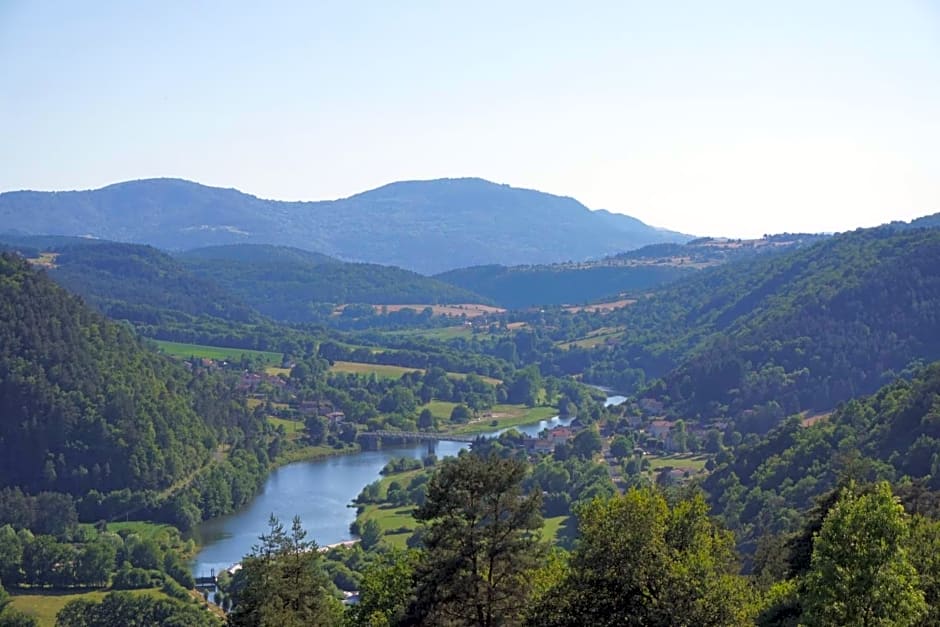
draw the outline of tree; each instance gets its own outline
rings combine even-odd
[[[617,435],[610,444],[610,453],[616,458],[621,460],[632,454],[634,448],[634,444],[632,440],[623,435]]]
[[[37,536],[33,541],[25,545],[23,551],[23,568],[27,582],[41,586],[64,583],[72,564],[75,551],[70,544],[60,544],[51,536]]]
[[[374,519],[370,518],[362,525],[359,535],[360,535],[360,543],[363,549],[368,550],[376,546],[381,539],[382,535],[382,531],[378,522]]]
[[[544,549],[538,534],[541,524],[539,493],[523,496],[520,486],[526,472],[526,463],[518,460],[464,453],[455,458],[446,459],[428,484],[426,502],[415,511],[415,519],[424,524],[422,529],[424,546],[416,568],[417,594],[409,609],[409,620],[416,624],[432,625],[447,624],[485,627],[517,623],[531,587],[530,575],[537,566]]]
[[[462,404],[458,404],[451,410],[450,421],[454,423],[467,423],[470,419],[471,413],[468,407]]]
[[[403,619],[414,592],[413,588],[415,553],[411,552],[394,552],[380,555],[377,560],[366,568],[359,587],[359,602],[347,610],[347,624],[353,627],[367,626],[372,627],[382,627],[399,624]]]
[[[580,431],[575,437],[573,441],[573,449],[575,454],[585,459],[591,459],[595,453],[602,451],[603,446],[603,442],[596,428],[592,427]]]
[[[834,507],[830,510],[814,543],[810,570],[807,575],[803,619],[807,625],[915,625],[927,610],[923,592],[920,588],[917,573],[910,561],[906,547],[910,532],[909,520],[886,482],[879,482],[870,493],[856,495],[852,484],[844,489]]]
[[[306,533],[297,517],[293,519],[291,531],[287,532],[277,518],[272,515],[269,521],[270,533],[260,537],[261,543],[242,561],[242,568],[234,578],[232,586],[235,604],[228,621],[232,627],[252,626],[287,627],[333,625],[341,623],[342,606],[330,594],[330,583],[319,564],[320,556],[313,541],[306,541]]]
[[[212,614],[197,606],[166,598],[159,598],[122,592],[115,592],[107,595],[100,601],[82,598],[71,601],[60,610],[56,617],[56,627],[89,627],[94,626],[149,627],[155,625],[179,627],[220,627],[220,621]]]
[[[107,585],[109,577],[115,566],[116,550],[114,546],[106,541],[99,540],[94,542],[86,544],[79,553],[76,560],[74,576],[77,582],[89,585]]]
[[[19,538],[16,533],[10,525],[6,525],[0,528],[0,580],[5,581],[9,584],[15,584],[19,582],[20,576],[20,570],[22,559],[22,545]]]
[[[321,444],[327,436],[328,430],[328,426],[326,420],[322,417],[314,415],[307,418],[305,422],[305,426],[312,444]]]
[[[430,430],[436,428],[436,419],[430,409],[426,408],[420,412],[417,422],[417,425],[420,430]]]
[[[701,495],[696,495],[669,506],[663,495],[653,489],[631,489],[624,495],[608,499],[595,499],[578,511],[580,541],[572,555],[567,576],[535,604],[528,619],[530,625],[561,626],[703,626],[724,627],[750,624],[751,596],[746,580],[735,574],[734,542],[731,534],[716,527],[709,517],[707,507]]]

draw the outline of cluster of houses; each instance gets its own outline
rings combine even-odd
[[[572,427],[564,426],[557,426],[553,428],[545,431],[538,437],[527,437],[524,442],[526,450],[532,453],[552,453],[557,445],[566,443],[573,437],[575,432]]]

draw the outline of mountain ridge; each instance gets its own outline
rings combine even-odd
[[[593,258],[637,248],[647,244],[692,239],[686,235],[656,228],[624,215],[592,210],[573,198],[493,183],[476,177],[394,182],[341,199],[313,201],[266,200],[234,189],[213,187],[183,179],[163,178],[119,182],[98,189],[54,192],[28,190],[0,193],[0,220],[10,232],[83,236],[150,245],[170,251],[238,243],[293,246],[346,260],[397,266],[428,274],[471,265],[541,263]]]

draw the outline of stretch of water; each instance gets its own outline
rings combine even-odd
[[[299,516],[309,537],[322,546],[352,539],[348,528],[355,518],[355,509],[348,506],[364,487],[380,477],[379,472],[390,459],[398,457],[422,458],[427,455],[427,444],[421,444],[363,452],[289,464],[273,471],[260,492],[249,504],[237,512],[202,523],[194,530],[193,535],[201,547],[193,565],[193,573],[197,576],[208,575],[212,569],[217,573],[240,561],[258,541],[259,535],[267,531],[269,518],[273,513],[288,527],[293,516]],[[516,427],[518,431],[534,436],[545,428],[568,424],[571,420],[555,417],[534,424]],[[467,444],[442,441],[436,444],[435,451],[438,458],[454,455]],[[609,396],[606,404],[618,404],[626,399],[621,396]],[[504,430],[483,434],[494,437]]]

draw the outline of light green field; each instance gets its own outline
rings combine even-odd
[[[562,515],[553,517],[545,518],[543,522],[543,539],[551,543],[556,543],[560,529],[570,517]]]
[[[690,468],[699,471],[703,470],[708,459],[708,455],[678,454],[670,455],[649,455],[645,457],[649,462],[651,470],[657,470],[664,467],[685,468]]]
[[[624,328],[601,328],[582,338],[569,342],[562,342],[557,344],[562,348],[569,349],[573,347],[586,348],[592,348],[602,345],[608,340],[613,340],[618,339],[624,335]]]
[[[367,520],[376,520],[383,534],[383,541],[392,547],[404,549],[406,545],[407,539],[417,526],[412,514],[414,506],[410,505],[399,507],[394,506],[388,503],[366,505],[363,513],[357,516],[360,526]],[[387,476],[380,479],[380,487],[379,494],[382,499],[386,498],[388,486],[395,481],[406,487],[414,477],[418,475],[424,469],[417,469]],[[409,533],[387,533],[401,528],[407,528]]]
[[[254,358],[260,357],[270,364],[280,364],[283,358],[282,354],[273,352],[221,347],[153,340],[162,352],[174,357],[182,358],[197,357],[218,360],[239,360],[243,355]]]
[[[343,361],[335,361],[331,369],[332,371],[365,375],[374,374],[380,378],[400,378],[403,374],[418,371],[424,372],[419,368],[412,368],[390,365]]]
[[[459,337],[464,337],[468,338],[472,336],[473,332],[471,327],[464,325],[457,325],[445,327],[429,329],[411,329],[403,331],[397,331],[391,334],[402,336],[419,337],[444,341],[450,340]]]
[[[445,425],[441,430],[449,433],[463,435],[471,435],[499,429],[535,423],[558,415],[558,411],[555,407],[543,406],[531,408],[524,405],[515,405],[501,404],[495,406],[486,412],[489,416],[481,414],[480,418],[463,425]],[[497,424],[493,425],[494,420]]]
[[[413,368],[391,365],[356,362],[337,360],[330,369],[336,372],[341,372],[364,375],[374,374],[380,378],[391,378],[395,379],[399,378],[404,374],[414,372],[424,372],[423,368]],[[500,380],[489,377],[481,376],[480,378],[485,382],[491,385],[496,385],[500,383]],[[468,375],[464,373],[453,373],[449,372],[447,376],[456,379],[464,379]]]
[[[499,379],[481,375],[477,375],[486,383],[494,386],[503,382]],[[458,373],[448,372],[448,377],[454,379],[465,379],[468,375],[465,373]]]
[[[269,423],[276,427],[281,426],[289,436],[294,434],[303,432],[305,427],[304,423],[300,421],[283,419],[272,416],[268,416],[267,419]]]
[[[419,407],[418,412],[426,408],[430,410],[434,416],[441,420],[447,421],[450,417],[453,408],[457,406],[457,403],[433,400],[425,405]]]
[[[357,443],[352,445],[347,445],[341,449],[337,449],[327,445],[306,446],[302,446],[284,451],[278,454],[274,461],[274,465],[279,466],[299,461],[307,461],[340,455],[352,454],[357,452],[361,449]]]
[[[282,375],[289,376],[291,371],[291,368],[286,368],[271,366],[265,368],[265,373],[274,376]]]
[[[11,606],[27,614],[34,616],[38,621],[40,627],[54,627],[56,614],[69,602],[78,599],[87,599],[95,601],[100,601],[110,591],[106,590],[96,590],[87,592],[77,593],[51,592],[36,594],[20,594],[13,592],[11,596]],[[128,591],[133,594],[151,596],[158,598],[169,598],[158,589],[143,589],[145,590]]]

